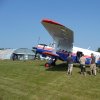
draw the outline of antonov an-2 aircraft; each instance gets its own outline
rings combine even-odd
[[[67,60],[68,54],[70,51],[72,54],[72,56],[75,63],[78,63],[79,61],[80,56],[81,58],[82,53],[83,53],[87,60],[86,59],[86,64],[90,64],[91,54],[92,52],[95,55],[96,59],[96,63],[99,64],[100,64],[100,53],[98,52],[97,52],[90,50],[77,47],[74,47],[73,44],[74,39],[72,38],[74,37],[73,34],[74,34],[72,30],[68,28],[63,25],[51,20],[45,19],[44,18],[41,22],[46,29],[49,33],[53,39],[54,41],[53,45],[51,46],[50,46],[43,44],[37,44],[39,45],[33,48],[36,49],[36,53],[39,53],[43,55],[44,56],[48,56],[52,59],[48,59],[50,60],[45,64],[45,67],[49,67],[53,64],[55,65],[56,60],[59,59],[65,61]]]

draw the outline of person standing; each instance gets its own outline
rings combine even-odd
[[[83,53],[79,60],[80,63],[81,73],[82,74],[86,76],[86,65],[85,67],[86,57],[85,59],[84,55]]]
[[[91,53],[91,58],[90,71],[91,76],[92,74],[96,75],[96,65],[95,60],[96,60],[94,55],[95,54]]]
[[[69,55],[67,58],[67,62],[68,66],[67,73],[68,74],[72,75],[73,65],[73,61],[72,54],[70,52]]]

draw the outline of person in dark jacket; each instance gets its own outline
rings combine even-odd
[[[72,75],[73,65],[73,61],[72,54],[70,52],[69,55],[67,59],[68,68],[67,73],[68,74]]]

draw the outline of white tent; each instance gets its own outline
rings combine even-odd
[[[20,60],[25,60],[34,59],[35,55],[35,53],[31,50],[27,48],[20,48],[18,49],[8,49],[0,50],[0,59],[2,60],[7,59]],[[14,57],[15,57],[15,58],[14,59]]]
[[[5,50],[0,50],[0,59],[3,59],[1,60],[6,59],[11,59],[13,53],[15,49],[3,49]]]

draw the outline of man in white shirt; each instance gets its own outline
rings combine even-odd
[[[81,69],[81,75],[83,73],[86,77],[86,65],[85,67],[86,57],[85,59],[84,54],[82,54],[82,58],[81,56],[79,60]]]

